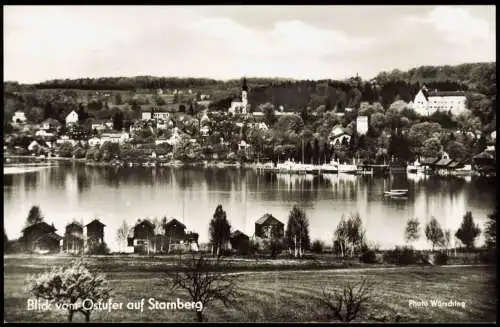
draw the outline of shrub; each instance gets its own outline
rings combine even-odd
[[[477,254],[477,258],[476,261],[483,264],[496,264],[497,256],[495,249],[490,249],[487,251],[481,251],[481,252]]]
[[[106,243],[102,242],[104,243],[92,244],[90,244],[88,249],[88,253],[90,254],[99,255],[109,254],[110,252],[109,248],[108,248]]]
[[[377,263],[377,258],[376,251],[372,249],[363,249],[362,253],[359,259],[360,259],[361,262],[370,264]]]
[[[323,291],[322,295],[319,299],[321,303],[327,306],[332,312],[335,318],[343,322],[349,322],[355,319],[365,304],[371,297],[372,285],[367,284],[365,279],[360,282],[361,283],[353,284],[349,283],[345,285],[341,291],[335,290],[329,291],[325,288]]]
[[[256,254],[259,250],[259,243],[257,242],[252,240],[251,242],[250,240],[249,253],[253,255],[254,254]]]
[[[387,251],[384,255],[384,261],[391,264],[404,265],[415,264],[419,261],[419,257],[413,248],[405,246],[401,247],[396,246],[394,250]]]
[[[324,245],[322,241],[318,240],[317,240],[313,242],[311,247],[311,251],[315,253],[322,253],[324,248]]]
[[[68,314],[68,321],[72,322],[73,316],[75,312],[81,312],[85,317],[85,321],[90,321],[91,308],[82,306],[83,301],[88,299],[95,303],[108,299],[110,291],[104,276],[91,272],[84,266],[82,262],[76,261],[67,266],[53,267],[51,271],[39,274],[29,276],[27,282],[27,290],[30,295],[34,296],[38,299],[44,299],[55,305],[67,306]]]
[[[436,253],[435,258],[435,264],[438,265],[446,265],[448,261],[448,255],[446,252],[442,251]]]

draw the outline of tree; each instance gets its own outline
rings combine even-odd
[[[437,157],[441,149],[441,144],[439,139],[435,138],[431,138],[426,140],[420,150],[420,154],[425,157]]]
[[[287,245],[290,253],[293,253],[294,257],[302,257],[305,250],[309,249],[310,245],[309,230],[309,223],[307,217],[305,213],[300,207],[294,206],[290,212],[285,234]]]
[[[462,143],[453,140],[453,141],[448,142],[447,146],[446,147],[446,151],[449,155],[452,158],[456,160],[461,160],[465,158],[467,154],[467,152],[465,147]]]
[[[444,245],[445,240],[444,237],[444,233],[439,223],[435,217],[431,217],[431,220],[426,224],[425,229],[425,235],[428,241],[432,242],[432,250],[434,251],[435,247]]]
[[[8,238],[5,231],[5,227],[3,228],[4,244],[4,253],[7,253],[9,250],[9,243]]]
[[[90,317],[93,307],[87,302],[96,303],[109,299],[111,291],[104,276],[100,274],[92,273],[82,262],[76,261],[67,266],[53,267],[51,271],[34,275],[28,276],[27,290],[31,295],[38,299],[43,299],[47,300],[56,307],[67,308],[68,312],[68,321],[72,322],[74,313],[79,312],[83,314],[86,322],[90,321]]]
[[[416,241],[420,238],[420,223],[417,218],[413,219],[409,219],[406,226],[405,233],[405,239],[407,243],[410,243]]]
[[[222,256],[222,250],[224,250],[229,242],[231,226],[227,219],[226,212],[223,210],[222,205],[219,204],[216,209],[210,222],[209,233],[210,237],[210,241],[213,247],[212,250],[214,255],[218,257]]]
[[[312,243],[311,247],[311,251],[315,253],[322,253],[324,248],[324,243],[320,240],[316,240]]]
[[[451,235],[451,230],[448,229],[444,231],[444,246],[446,250],[447,254],[448,254],[451,245],[452,233]]]
[[[122,111],[117,111],[113,116],[113,129],[119,131],[121,131],[124,127],[124,115]]]
[[[356,214],[351,214],[345,225],[346,231],[346,238],[347,244],[350,244],[351,250],[351,256],[354,256],[355,249],[358,248],[358,249],[362,247],[365,240],[365,233],[363,227],[362,221],[359,213],[354,213]]]
[[[485,243],[488,249],[496,249],[496,227],[497,215],[497,211],[494,212],[488,215],[488,221],[486,222],[486,226],[484,231],[485,237]]]
[[[271,104],[271,103],[267,103],[261,106],[261,110],[264,114],[264,122],[265,122],[267,126],[271,127],[275,124],[277,119],[276,117],[274,105]]]
[[[32,206],[28,214],[26,222],[26,226],[28,226],[36,224],[44,221],[44,218],[40,208],[38,208],[40,207],[35,205],[33,206]]]
[[[344,215],[342,215],[341,219],[334,233],[334,244],[335,244],[335,240],[336,241],[340,249],[340,253],[343,258],[346,254],[347,230],[347,223],[345,219]],[[335,245],[334,245],[334,249],[335,249]]]
[[[166,272],[167,279],[167,283],[172,291],[179,288],[187,291],[192,301],[196,304],[195,308],[196,320],[202,323],[204,319],[203,312],[213,301],[221,301],[226,307],[234,303],[238,295],[236,289],[239,276],[236,274],[228,274],[223,272],[230,268],[228,264],[224,264],[218,259],[214,262],[204,258],[202,252],[197,256],[193,255],[191,260],[183,260],[179,259],[179,265],[180,269]]]
[[[120,247],[127,244],[127,238],[129,230],[129,228],[125,220],[124,220],[122,224],[119,228],[117,232],[117,240],[119,241],[120,245]]]
[[[460,227],[457,231],[455,235],[466,247],[469,250],[473,249],[474,247],[475,240],[479,235],[481,231],[479,227],[474,223],[472,214],[469,210],[464,216]]]
[[[67,157],[72,157],[73,153],[73,147],[72,143],[68,142],[65,142],[60,146],[59,151],[59,156],[69,158]]]
[[[44,110],[40,107],[32,107],[29,111],[27,115],[27,119],[31,122],[36,123],[41,123],[44,118]]]
[[[122,98],[122,96],[120,92],[117,92],[115,95],[115,104],[117,105],[121,105],[123,103]]]

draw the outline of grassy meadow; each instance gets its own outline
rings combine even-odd
[[[420,266],[367,268],[363,266],[354,266],[350,268],[303,265],[304,270],[293,264],[286,266],[261,261],[265,271],[253,271],[235,272],[240,274],[238,288],[240,295],[236,305],[227,307],[217,302],[203,310],[207,322],[325,322],[334,321],[327,309],[317,302],[324,286],[339,288],[346,282],[357,282],[365,278],[375,285],[372,297],[357,320],[370,322],[398,320],[404,322],[496,322],[496,269],[492,266]],[[147,299],[154,298],[160,301],[175,301],[178,297],[183,301],[191,301],[185,292],[180,291],[172,293],[166,285],[164,275],[161,271],[173,266],[173,258],[143,258],[142,262],[136,258],[105,257],[101,258],[85,258],[90,267],[106,274],[113,292],[113,301],[126,303],[146,298],[146,306],[143,312],[124,309],[108,312],[92,312],[91,322],[195,322],[194,311],[148,310]],[[67,313],[55,310],[40,312],[26,310],[28,295],[24,290],[26,276],[34,272],[41,272],[54,265],[58,265],[69,260],[63,257],[6,257],[4,259],[4,320],[8,322],[66,322]],[[443,307],[411,308],[408,300],[435,300],[448,300],[465,301],[465,309],[458,307],[447,308]],[[83,321],[83,317],[76,313],[74,321]]]

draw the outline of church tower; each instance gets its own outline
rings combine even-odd
[[[242,88],[242,93],[241,97],[243,105],[244,105],[246,109],[246,107],[248,104],[248,97],[247,99],[248,93],[248,88],[245,76],[243,79]]]

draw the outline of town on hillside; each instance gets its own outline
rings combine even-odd
[[[295,173],[339,171],[365,174],[392,169],[422,169],[431,174],[495,176],[496,156],[495,148],[496,136],[494,101],[490,96],[488,76],[474,85],[475,89],[460,81],[433,81],[414,83],[405,82],[404,78],[418,79],[420,68],[405,72],[384,73],[369,82],[356,77],[343,81],[277,81],[249,78],[213,86],[213,81],[197,80],[188,85],[178,80],[160,78],[136,82],[133,90],[111,89],[119,85],[117,80],[99,79],[93,86],[77,81],[50,81],[32,86],[4,82],[4,142],[5,164],[15,156],[31,156],[37,160],[60,159],[74,159],[90,165],[143,166],[148,167],[182,165],[250,166],[255,168]],[[496,67],[488,64],[474,64],[490,69]],[[183,84],[186,88],[166,88]],[[110,90],[95,90],[99,85]],[[466,69],[471,69],[476,66],[461,65]]]

